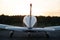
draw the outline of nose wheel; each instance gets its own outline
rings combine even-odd
[[[29,31],[28,33],[28,37],[31,37],[31,33]]]

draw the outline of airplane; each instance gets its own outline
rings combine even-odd
[[[27,32],[29,37],[30,35],[30,33],[33,32],[43,32],[41,31],[45,32],[47,37],[49,37],[48,32],[49,31],[53,31],[60,30],[60,26],[53,26],[41,28],[34,27],[35,23],[36,25],[37,19],[34,15],[33,17],[31,13],[32,11],[32,3],[30,3],[30,15],[26,16],[23,18],[23,22],[25,23],[26,27],[16,26],[8,25],[4,24],[0,24],[0,28],[3,29],[11,30],[10,33],[10,37],[12,37],[14,33],[14,31]]]

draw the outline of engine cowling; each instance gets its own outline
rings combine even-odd
[[[37,21],[36,17],[34,16],[29,16],[25,16],[23,20],[23,21],[27,27],[33,27]],[[30,23],[30,17],[31,17],[31,26]]]

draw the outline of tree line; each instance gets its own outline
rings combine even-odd
[[[37,20],[36,26],[37,24],[38,27],[51,26],[56,26],[60,25],[60,17],[54,16],[53,17],[47,16],[48,17],[44,16],[36,16]],[[19,15],[21,16],[16,15],[18,16],[10,16],[4,15],[0,15],[0,24],[4,24],[13,25],[19,26],[23,26],[23,20],[24,16]]]

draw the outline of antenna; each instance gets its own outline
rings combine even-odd
[[[32,3],[30,3],[30,16],[33,16],[31,15],[32,11]]]
[[[32,10],[32,3],[30,3],[30,19],[29,23],[30,25],[29,25],[31,29],[31,19],[32,14],[31,16]]]

